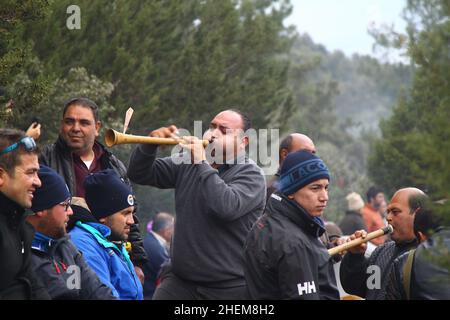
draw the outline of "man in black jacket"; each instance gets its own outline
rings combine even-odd
[[[90,173],[97,172],[108,168],[113,169],[128,185],[130,183],[126,175],[126,168],[122,162],[118,159],[96,140],[101,126],[98,116],[98,106],[92,101],[86,98],[75,98],[68,101],[64,107],[62,120],[59,137],[55,144],[44,146],[40,159],[40,163],[52,168],[62,176],[67,184],[72,195],[84,198],[85,191],[83,185],[85,177]],[[139,230],[137,216],[133,216],[135,222],[131,229],[129,240],[132,245],[131,258],[135,267],[135,271],[143,283],[144,277],[141,267],[147,260],[146,254],[143,245],[143,240]],[[72,216],[70,225],[73,225],[77,217]]]
[[[76,248],[67,235],[66,228],[69,217],[73,212],[70,206],[71,202],[71,196],[63,179],[51,168],[41,165],[39,175],[42,185],[35,193],[31,210],[36,214],[27,217],[27,221],[34,226],[36,233],[32,245],[32,265],[36,275],[45,285],[52,299],[76,300],[81,299],[86,300],[97,299],[114,299],[110,288],[103,284],[95,273],[88,265],[82,255]]]
[[[288,154],[281,168],[280,184],[279,191],[272,194],[267,204],[264,214],[254,225],[247,238],[244,251],[245,261],[245,276],[247,284],[250,299],[300,299],[307,300],[330,299],[340,299],[338,291],[332,262],[326,248],[319,238],[325,231],[324,223],[320,218],[328,202],[328,188],[330,177],[327,167],[320,158],[307,151],[300,151]]]
[[[31,208],[33,193],[41,184],[37,173],[39,169],[38,154],[34,140],[20,131],[8,129],[0,129],[0,300],[7,299],[49,299],[49,295],[35,276],[31,267],[31,242],[34,236],[34,230],[25,220],[25,208]]]
[[[347,293],[354,294],[369,300],[385,300],[386,287],[394,259],[417,246],[417,242],[413,228],[414,216],[417,211],[425,200],[426,196],[422,191],[416,188],[405,188],[397,191],[392,198],[388,206],[387,215],[387,221],[393,228],[393,232],[390,234],[391,240],[376,248],[369,258],[365,258],[364,254],[367,247],[366,243],[350,249],[343,259],[340,268],[340,278],[342,286]],[[366,236],[366,231],[361,230],[355,232],[348,240]]]
[[[422,207],[416,212],[414,222],[414,231],[417,237],[421,242],[417,248],[403,254],[394,261],[394,265],[390,275],[386,291],[386,300],[450,300],[450,273],[449,268],[450,246],[450,232],[449,228],[444,226],[442,219],[436,212],[438,204],[434,204],[428,203],[426,206]]]

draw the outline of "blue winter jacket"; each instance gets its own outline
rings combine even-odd
[[[72,241],[83,254],[84,258],[93,270],[95,271],[102,282],[111,288],[113,295],[120,299],[127,300],[143,300],[143,291],[142,286],[134,270],[134,267],[126,250],[122,245],[119,246],[106,239],[112,231],[106,226],[99,223],[83,223],[79,221],[70,233]]]

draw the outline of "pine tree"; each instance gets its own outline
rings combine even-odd
[[[291,103],[290,92],[286,85],[288,65],[286,54],[289,50],[291,42],[291,31],[283,26],[283,19],[291,12],[289,1],[246,0],[200,1],[189,0],[167,1],[144,1],[104,0],[94,1],[81,0],[76,3],[81,8],[81,30],[69,30],[64,26],[67,16],[66,9],[70,1],[53,2],[51,17],[38,25],[34,25],[27,30],[27,37],[34,40],[35,49],[46,66],[62,77],[73,67],[83,67],[103,80],[113,83],[115,87],[112,97],[112,104],[116,106],[119,115],[131,105],[136,111],[132,129],[145,131],[175,122],[179,126],[191,130],[194,120],[209,121],[218,111],[231,106],[235,106],[250,114],[256,126],[264,127],[269,123],[283,124],[282,118],[289,114]]]
[[[410,0],[405,11],[408,22],[408,53],[416,69],[412,88],[409,92],[409,96],[400,98],[391,118],[382,124],[382,138],[377,142],[369,163],[369,167],[371,175],[375,181],[390,191],[406,186],[415,186],[423,189],[435,198],[450,198],[450,192],[450,73],[450,12],[450,2],[443,0]]]

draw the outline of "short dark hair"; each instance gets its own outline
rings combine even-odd
[[[437,208],[438,204],[432,203],[428,200],[422,204],[422,206],[417,211],[415,215],[414,222],[414,232],[417,237],[419,231],[426,235],[428,237],[434,232],[438,230],[442,226],[443,218],[435,212]]]
[[[289,151],[291,150],[292,144],[293,139],[292,134],[289,134],[288,136],[283,139],[280,143],[279,148],[279,150],[280,154],[283,149],[287,149]]]
[[[64,107],[63,114],[63,118],[68,108],[73,105],[79,105],[86,108],[90,108],[93,113],[95,121],[99,120],[98,112],[98,108],[97,104],[93,101],[87,98],[83,97],[78,97],[70,99],[66,102]]]
[[[379,193],[383,193],[383,191],[379,188],[375,186],[373,186],[369,188],[366,194],[367,200],[369,203],[371,200],[371,199],[376,197]]]
[[[155,215],[153,219],[152,229],[155,233],[156,232],[160,231],[170,226],[173,222],[173,216],[167,213],[161,212]]]
[[[250,118],[245,114],[243,112],[236,108],[232,108],[227,110],[227,111],[231,111],[236,113],[239,114],[242,120],[243,124],[243,128],[242,128],[244,132],[245,132],[252,127],[252,124]]]
[[[0,155],[0,167],[4,169],[9,174],[13,174],[15,167],[21,164],[21,154],[39,154],[39,150],[40,149],[36,148],[32,151],[27,151],[21,143],[17,148],[10,152]],[[25,132],[19,130],[13,129],[0,129],[0,151],[15,143],[19,141],[26,136]]]

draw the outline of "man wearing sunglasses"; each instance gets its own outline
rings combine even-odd
[[[33,139],[26,136],[24,132],[10,129],[0,129],[0,300],[7,299],[21,300],[26,299],[49,299],[48,294],[42,284],[35,276],[31,266],[31,243],[34,236],[34,230],[25,220],[25,208],[30,208],[32,204],[33,194],[41,184],[38,174],[39,167],[38,160],[38,151]]]
[[[57,141],[53,144],[44,147],[40,159],[40,163],[52,168],[62,176],[67,184],[72,195],[84,198],[85,196],[84,180],[89,174],[106,169],[113,169],[129,186],[130,184],[126,174],[126,168],[123,163],[95,139],[99,136],[101,125],[98,114],[98,105],[90,99],[80,97],[69,100],[64,106],[59,136]],[[131,228],[129,240],[131,243],[131,258],[135,266],[135,270],[143,284],[144,279],[144,275],[141,268],[147,261],[147,257],[143,246],[143,240],[138,225],[138,220],[137,215],[133,214],[134,222]],[[76,214],[70,219],[69,226],[69,231],[79,219]]]
[[[71,196],[67,186],[62,178],[53,169],[41,165],[39,172],[39,177],[43,185],[36,190],[31,208],[34,214],[27,217],[28,222],[34,226],[36,234],[32,243],[32,265],[36,275],[45,285],[52,299],[76,300],[81,299],[114,299],[110,289],[102,283],[96,274],[88,265],[82,255],[68,237],[66,229],[69,218],[73,213],[71,206]]]

